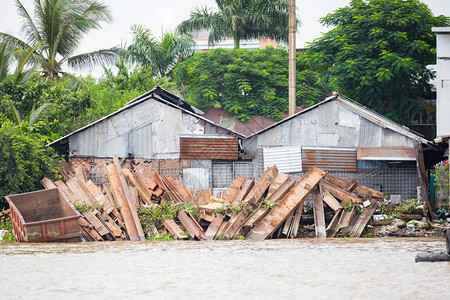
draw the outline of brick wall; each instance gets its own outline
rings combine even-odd
[[[81,165],[84,167],[87,172],[89,179],[93,181],[97,185],[102,185],[108,181],[106,166],[113,163],[113,159],[111,158],[78,157],[71,157],[69,161],[72,170]],[[132,169],[132,166],[141,163],[145,163],[151,170],[155,170],[162,174],[168,175],[174,177],[180,176],[181,172],[181,164],[180,160],[176,159],[153,160],[145,159],[124,159],[119,158],[122,163],[122,167],[125,168]]]

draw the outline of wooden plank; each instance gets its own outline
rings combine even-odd
[[[84,183],[88,181],[88,178],[87,173],[85,169],[82,165],[78,165],[80,166],[76,167],[74,171],[75,175],[75,176],[78,180],[80,182]]]
[[[111,233],[110,232],[98,219],[93,211],[85,211],[87,212],[83,212],[82,214],[87,220],[95,229],[102,237],[104,237]]]
[[[108,178],[115,198],[119,204],[120,208],[120,213],[124,221],[128,236],[131,241],[138,241],[140,240],[135,223],[132,216],[121,182],[118,175],[116,167],[113,164],[106,166]]]
[[[198,224],[195,224],[195,220],[186,214],[183,209],[180,209],[178,213],[178,218],[187,231],[193,238],[197,238],[200,240],[206,240],[206,237],[205,237],[203,232],[200,226],[200,230]]]
[[[166,219],[163,224],[164,226],[172,235],[178,239],[184,239],[188,238],[183,232],[179,226],[177,225],[173,219]]]
[[[300,221],[302,214],[301,209],[302,211],[303,207],[298,207],[294,213],[294,218],[292,224],[292,228],[291,232],[290,237],[293,238],[297,237],[298,233],[298,229],[299,227]]]
[[[46,189],[56,188],[57,187],[55,183],[52,182],[49,178],[45,177],[41,180],[41,183],[44,187]]]
[[[125,199],[124,199],[128,205],[129,209],[131,213],[132,219],[134,221],[135,227],[137,231],[138,236],[141,241],[145,241],[145,237],[139,218],[137,214],[137,210],[133,200],[127,183],[125,178],[119,161],[117,155],[114,155],[113,160],[119,180],[123,190],[123,195],[125,195]]]
[[[313,205],[314,220],[315,228],[315,234],[316,238],[326,238],[325,220],[323,204],[323,200],[320,194],[319,189],[320,188],[317,188],[312,191]]]
[[[92,201],[93,197],[85,192],[80,185],[77,178],[75,177],[71,177],[66,183],[67,185],[73,193],[77,195],[78,199],[77,203],[76,201],[75,203],[79,205],[83,204],[93,206],[97,205],[98,204]]]
[[[145,204],[149,205],[153,202],[151,202],[151,197],[152,193],[148,187],[144,186],[140,180],[138,181],[137,179],[132,172],[128,169],[122,169],[125,176],[129,185],[135,187],[139,196]]]
[[[150,190],[154,190],[156,188],[157,184],[154,180],[152,176],[151,177],[150,172],[148,169],[144,164],[141,163],[135,167],[136,171],[136,173],[140,175],[146,185]]]
[[[347,203],[351,202],[354,203],[362,203],[363,201],[364,200],[354,195],[349,192],[342,189],[326,181],[323,184],[323,189],[327,191],[333,196],[338,199]]]
[[[239,174],[233,179],[233,180],[229,188],[226,193],[225,197],[223,199],[228,202],[232,202],[236,195],[239,191],[242,185],[246,178],[243,175]]]
[[[339,227],[342,228],[349,226],[351,220],[353,215],[355,214],[355,207],[353,207],[351,211],[346,211],[344,210],[339,220]]]
[[[252,229],[246,239],[251,240],[264,240],[274,232],[284,222],[291,212],[295,210],[298,207],[302,207],[306,198],[311,192],[326,175],[326,172],[318,168],[314,167],[303,176],[300,180],[281,201],[281,206],[272,208],[268,214]]]
[[[341,210],[335,211],[335,214],[333,218],[329,224],[326,230],[326,234],[328,238],[333,237],[335,237],[340,228],[339,223],[339,219],[341,211],[342,213],[342,208]]]
[[[429,193],[430,190],[426,168],[424,161],[423,148],[422,143],[416,141],[414,144],[416,159],[417,168],[419,176],[420,181],[420,185],[422,193],[422,196],[425,201],[427,205],[427,215],[429,216],[429,220],[432,221],[437,217],[434,214],[433,208],[430,202]]]
[[[236,194],[232,201],[232,205],[236,205],[243,201],[253,187],[255,183],[253,179],[245,179],[241,186],[239,190]]]
[[[281,230],[282,234],[283,234],[287,236],[289,231],[290,226],[291,228],[291,223],[293,219],[293,211],[288,217],[284,223],[284,225],[282,231]]]
[[[365,198],[383,198],[384,194],[380,192],[370,188],[361,185],[354,180],[350,181],[331,175],[327,175],[326,181],[342,189],[350,191],[359,196]]]
[[[261,221],[268,212],[268,210],[266,209],[258,208],[248,219],[244,224],[243,227],[248,228],[253,228],[257,223]]]
[[[79,218],[78,221],[81,228],[90,236],[92,240],[99,241],[103,241],[103,239],[100,235],[94,228],[87,220],[83,218]]]
[[[213,240],[218,230],[224,219],[222,215],[216,214],[215,216],[205,233],[205,236],[207,240]]]
[[[225,234],[226,238],[233,238],[239,233],[242,226],[250,215],[250,211],[256,209],[261,201],[264,194],[267,190],[269,186],[273,181],[278,174],[278,169],[274,166],[266,169],[266,170],[250,192],[249,193],[246,198],[246,203],[244,207],[237,217],[232,220],[230,218],[229,224],[230,224],[229,228]]]
[[[332,210],[337,211],[342,209],[343,207],[338,201],[338,200],[331,195],[328,191],[324,190],[323,191],[323,200]]]
[[[368,207],[363,208],[363,210],[359,216],[358,215],[357,221],[355,225],[349,235],[349,236],[354,237],[360,237],[364,229],[374,213],[378,206],[378,201],[375,199],[373,199]]]
[[[275,178],[269,187],[268,192],[266,197],[269,198],[275,191],[279,189],[279,187],[283,185],[285,182],[289,180],[289,175],[287,174],[282,173],[278,173],[277,177]]]

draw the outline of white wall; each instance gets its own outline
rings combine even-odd
[[[437,36],[437,76],[436,80],[437,96],[437,110],[436,114],[437,120],[437,136],[441,136],[450,135],[450,120],[449,116],[450,110],[450,27],[438,27],[433,29]]]

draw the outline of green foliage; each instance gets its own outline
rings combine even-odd
[[[103,208],[101,205],[95,206],[90,205],[86,204],[79,204],[72,202],[72,203],[77,210],[81,213],[87,212],[88,211],[92,211],[96,210],[100,212],[101,213],[103,213]]]
[[[208,52],[198,53],[179,64],[174,71],[174,81],[185,93],[185,99],[194,105],[202,109],[209,107],[220,107],[237,114],[240,120],[245,121],[258,114],[275,120],[280,119],[284,112],[288,110],[288,54],[285,49],[269,47],[265,49],[251,50],[242,49],[236,50],[216,49]],[[313,104],[319,100],[323,100],[319,93],[312,87],[316,80],[313,74],[307,71],[298,74],[297,81],[300,86],[304,82],[308,87],[306,91],[306,104]],[[301,88],[297,94],[297,103],[301,103],[303,99],[303,92]]]
[[[197,220],[199,215],[199,210],[198,206],[194,205],[191,203],[187,201],[181,205],[180,209],[183,209],[187,214],[191,214],[193,218]]]
[[[435,34],[430,30],[434,26],[448,26],[449,18],[443,16],[435,17],[425,3],[415,0],[370,0],[366,1],[352,0],[348,6],[337,10],[321,19],[322,24],[335,27],[311,44],[304,57],[302,63],[318,73],[320,83],[329,83],[336,90],[372,109],[396,121],[410,120],[423,110],[422,99],[431,93],[432,89],[430,81],[435,75],[425,66],[435,63]]]
[[[279,207],[281,204],[281,202],[273,201],[271,201],[265,198],[263,204],[262,202],[261,208],[264,210],[269,210],[269,211],[275,207]]]
[[[422,203],[416,199],[412,199],[404,202],[395,207],[394,211],[395,213],[404,214],[420,214],[423,212],[422,209],[418,208],[420,209],[416,208],[422,204]]]
[[[45,146],[46,141],[44,137],[37,133],[32,133],[24,132],[20,126],[15,126],[9,121],[4,121],[0,128],[0,179],[0,208],[6,204],[3,196],[42,189],[40,181],[43,177],[48,177],[53,179],[57,179],[58,167],[60,159],[55,153],[53,149]]]
[[[16,47],[15,51],[19,54],[19,66],[29,64],[39,67],[44,78],[52,79],[64,76],[75,77],[62,71],[62,65],[66,63],[73,68],[91,68],[96,65],[111,63],[118,59],[118,49],[114,48],[96,51],[89,53],[74,55],[84,35],[93,29],[101,28],[101,22],[111,22],[111,15],[107,7],[98,1],[90,0],[69,0],[65,1],[55,0],[34,0],[34,9],[35,15],[33,19],[30,14],[25,8],[20,1],[16,0],[16,5],[23,22],[22,30],[25,40],[0,32],[0,41],[6,41]]]
[[[240,213],[245,205],[245,203],[243,202],[241,202],[235,205],[232,205],[231,202],[225,202],[217,208],[211,211],[213,215],[219,214],[223,216],[228,215],[226,214]]]
[[[154,236],[156,237],[147,238],[147,240],[152,241],[172,241],[177,239],[173,236],[173,235],[168,232],[164,233],[165,234]]]
[[[141,223],[144,228],[144,231],[148,231],[149,226],[154,225],[159,231],[163,226],[163,222],[167,219],[175,219],[179,210],[179,206],[176,206],[166,201],[162,201],[160,205],[155,205],[147,207],[142,207],[138,208],[138,215]]]
[[[445,200],[446,199],[448,199],[449,195],[449,186],[450,188],[449,181],[449,167],[448,160],[445,160],[435,166],[436,173],[435,174],[435,185],[439,191],[443,192]]]
[[[239,41],[247,39],[258,38],[263,36],[287,42],[288,38],[288,16],[289,6],[287,0],[273,0],[269,1],[251,0],[215,0],[218,10],[216,11],[205,6],[194,8],[191,12],[190,18],[182,22],[178,27],[181,32],[189,34],[194,31],[206,29],[210,30],[209,35],[209,44],[212,45],[227,37],[232,37],[234,40],[234,45],[235,49],[239,48]]]
[[[10,218],[3,219],[5,220],[0,221],[0,230],[8,230],[8,233],[5,234],[1,240],[5,242],[11,241],[15,241],[13,230],[12,222]]]
[[[353,208],[354,205],[352,201],[350,199],[348,202],[342,201],[341,204],[343,206],[344,210],[350,212]]]
[[[153,75],[161,77],[170,76],[174,67],[181,61],[191,56],[194,52],[195,43],[191,37],[176,32],[167,32],[163,34],[160,40],[155,39],[152,35],[150,30],[140,25],[133,25],[131,28],[133,35],[133,44],[128,47],[128,50],[132,60],[141,66],[145,68],[151,67],[153,71]]]

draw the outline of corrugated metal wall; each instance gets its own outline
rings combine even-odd
[[[282,147],[263,147],[264,170],[265,169],[271,166],[276,165],[279,171],[284,173],[301,172],[302,170],[302,151],[300,146],[286,146]]]
[[[195,136],[182,135],[180,138],[180,159],[221,159],[238,160],[238,138],[235,136],[211,135],[193,135]]]
[[[314,147],[302,147],[302,155],[303,169],[308,170],[315,166],[316,166],[327,171],[331,170],[342,171],[356,171],[356,161],[357,155],[356,148],[336,148]]]

